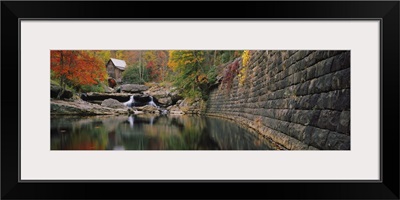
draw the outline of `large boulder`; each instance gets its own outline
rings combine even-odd
[[[176,88],[172,88],[170,93],[168,94],[172,101],[172,104],[176,104],[178,101],[183,99],[183,98],[180,94],[180,93]]]
[[[141,111],[145,113],[154,114],[160,114],[160,111],[156,107],[148,105],[144,105],[146,106],[140,107],[135,108],[139,111]]]
[[[51,94],[51,98],[57,98],[60,93],[60,99],[68,99],[73,97],[73,95],[72,91],[71,91],[67,89],[66,89],[63,91],[62,87],[58,85],[51,83],[51,89],[50,87]]]
[[[156,97],[158,102],[163,105],[165,106],[169,106],[172,105],[172,99],[170,97],[158,98]]]
[[[178,91],[173,89],[174,88],[163,87],[158,85],[154,85],[156,86],[153,86],[148,90],[144,92],[146,94],[150,96],[152,96],[158,101],[156,102],[160,104],[163,106],[169,106],[174,104],[179,100],[183,98],[180,96]]]
[[[176,105],[172,105],[174,106],[169,106],[167,109],[170,114],[174,115],[178,114],[176,115],[181,115],[185,113]]]
[[[104,100],[101,104],[101,106],[103,106],[116,109],[122,109],[126,108],[126,106],[122,104],[122,103],[117,100],[109,98],[109,99]]]
[[[144,105],[149,104],[147,103],[151,101],[151,97],[150,96],[146,94],[142,95],[143,94],[137,94],[139,95],[134,95],[133,97],[136,103],[143,103]],[[138,106],[140,106],[139,104]]]
[[[149,89],[148,86],[136,84],[125,84],[120,86],[120,90],[121,92],[134,93],[140,93]]]

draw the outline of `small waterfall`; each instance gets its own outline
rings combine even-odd
[[[133,95],[131,96],[129,101],[123,103],[124,105],[128,107],[132,107],[135,102]]]
[[[151,99],[149,103],[148,101],[148,105],[155,106],[153,107],[160,108],[154,103],[153,98],[151,95],[150,98]]]

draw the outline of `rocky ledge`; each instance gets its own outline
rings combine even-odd
[[[51,114],[54,115],[80,115],[84,116],[97,115],[118,115],[129,114],[134,113],[132,109],[124,108],[112,108],[99,105],[80,100],[64,101],[66,100],[51,100]]]
[[[176,89],[172,88],[155,85],[149,88],[146,86],[130,84],[130,92],[135,91],[131,88],[138,88],[141,93],[129,93],[125,90],[124,92],[98,93],[97,92],[83,93],[79,97],[75,98],[61,100],[51,99],[51,115],[108,115],[153,114],[200,114],[205,102],[200,99],[183,99]]]
[[[110,98],[103,101],[101,105],[88,102],[81,100],[51,100],[51,115],[78,115],[82,116],[103,115],[127,115],[152,114],[158,115],[161,114],[167,114],[167,110],[160,110],[160,109],[150,105],[147,105],[129,108],[122,103],[114,99]]]

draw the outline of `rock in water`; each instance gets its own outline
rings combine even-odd
[[[174,90],[174,92],[171,92],[171,88],[167,87],[163,87],[158,85],[154,85],[156,86],[153,86],[148,90],[143,93],[146,94],[150,96],[153,96],[157,102],[163,106],[169,106],[176,103],[179,99],[182,99],[177,90]]]
[[[120,88],[121,92],[135,93],[139,93],[145,91],[149,89],[148,87],[144,85],[134,84],[124,84],[123,86],[122,84]]]
[[[102,106],[103,106],[111,108],[126,108],[126,106],[117,100],[109,98],[109,99],[104,100],[101,105]]]
[[[143,111],[145,113],[156,114],[160,114],[160,112],[156,107],[149,105],[148,105],[141,107],[137,107],[138,112],[139,111]]]

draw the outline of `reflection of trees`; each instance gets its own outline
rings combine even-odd
[[[266,147],[261,141],[244,129],[231,122],[217,118],[210,118],[198,116],[167,116],[142,115],[138,116],[117,116],[82,118],[52,118],[51,123],[51,149],[76,149],[80,150],[89,149],[98,149],[155,150],[196,150],[231,149],[265,149]]]
[[[76,119],[77,118],[67,118],[65,119],[62,118],[58,119],[52,119],[51,122],[52,137],[51,142],[51,149],[54,150],[60,149],[81,150],[88,150],[105,149],[108,142],[107,132],[104,126],[99,121],[95,120],[90,123],[86,123]]]
[[[200,120],[196,119],[191,119],[190,117],[182,116],[177,117],[157,116],[156,120],[151,121],[149,117],[135,116],[133,127],[121,126],[119,130],[124,137],[124,144],[128,146],[129,149],[147,149],[151,150],[164,149],[176,150],[195,149],[199,140],[200,133],[198,128],[204,127],[204,123]]]

